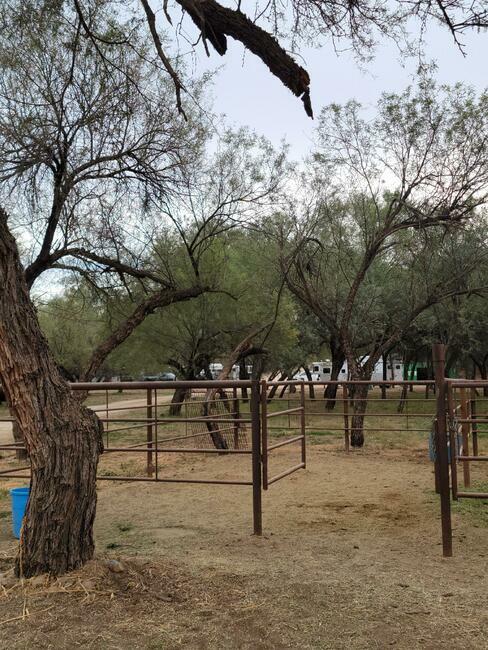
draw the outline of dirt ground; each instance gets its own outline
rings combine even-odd
[[[100,483],[96,533],[98,560],[62,581],[33,580],[0,591],[0,647],[19,648],[172,649],[393,648],[488,648],[487,522],[475,512],[458,510],[453,513],[454,558],[442,559],[440,543],[439,503],[433,492],[432,466],[426,459],[426,448],[382,449],[370,446],[346,456],[336,441],[324,440],[308,446],[308,467],[274,484],[264,496],[264,537],[253,537],[250,487],[129,483]],[[179,456],[168,468],[174,475],[227,477],[249,476],[250,456],[212,457],[191,460]],[[16,547],[10,533],[11,521],[6,514],[0,520],[0,571],[11,564]],[[273,472],[297,463],[297,448],[285,447],[275,451]],[[115,574],[106,566],[106,558],[121,559],[124,571]],[[9,502],[3,498],[0,508],[7,512]]]

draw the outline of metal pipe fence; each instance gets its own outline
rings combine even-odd
[[[262,534],[262,491],[307,466],[307,439],[317,431],[335,435],[343,442],[345,451],[350,452],[355,432],[382,434],[389,433],[400,439],[402,434],[423,433],[427,436],[435,419],[435,444],[437,452],[435,466],[436,486],[441,496],[444,554],[452,554],[452,533],[450,527],[450,498],[488,498],[482,493],[459,491],[457,480],[457,464],[462,463],[464,488],[470,488],[469,463],[488,461],[479,452],[480,435],[488,421],[488,397],[478,393],[488,382],[444,379],[442,359],[437,361],[436,381],[298,381],[277,382],[259,381],[209,381],[76,383],[71,385],[73,390],[85,392],[104,427],[105,453],[101,459],[133,459],[134,465],[123,473],[107,472],[100,468],[98,479],[102,481],[123,481],[252,487],[253,527],[255,534]],[[170,475],[167,458],[175,454],[187,456],[251,458],[249,465],[233,465],[228,478]],[[0,478],[29,478],[29,465],[0,469]],[[269,471],[274,459],[287,462],[297,447],[297,455],[288,466]],[[12,453],[24,448],[17,443],[5,443],[0,449]],[[175,388],[185,390],[185,399],[173,401]],[[311,384],[316,391],[324,390],[324,396],[307,397]],[[327,386],[337,387],[336,396],[325,395]],[[277,385],[287,390],[278,397]],[[250,399],[239,395],[250,389]],[[462,441],[462,447],[456,447],[458,438]],[[364,397],[364,386],[370,389]]]

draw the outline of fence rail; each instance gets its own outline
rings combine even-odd
[[[488,420],[487,396],[479,394],[479,389],[488,389],[488,381],[446,379],[442,345],[434,349],[435,381],[352,380],[342,381],[205,381],[77,383],[70,385],[74,391],[84,391],[93,402],[93,395],[103,395],[106,403],[93,406],[103,426],[106,458],[126,454],[145,459],[144,475],[98,475],[100,481],[123,481],[252,487],[253,529],[255,534],[262,534],[262,491],[299,470],[307,468],[307,437],[317,428],[317,417],[328,432],[343,434],[345,451],[349,451],[357,431],[389,432],[399,437],[402,433],[427,432],[435,419],[435,466],[436,488],[440,494],[443,549],[444,555],[452,555],[450,498],[488,498],[487,493],[470,490],[470,464],[487,461],[488,456],[479,453],[479,433]],[[227,479],[168,475],[160,457],[165,454],[197,455],[219,457],[252,458],[245,477],[236,474]],[[1,469],[1,479],[29,479],[29,464]],[[111,391],[139,392],[138,403],[117,405]],[[299,448],[290,466],[269,472],[275,453],[280,459],[292,457],[295,445]],[[0,450],[16,453],[24,449],[20,443],[0,444]],[[169,399],[176,388],[185,391],[185,398],[175,401]],[[372,392],[364,397],[364,386],[381,389],[381,398]],[[462,467],[464,490],[458,490],[458,463]],[[335,395],[325,394],[325,387],[336,387]],[[364,425],[373,418],[381,418],[381,424]],[[386,389],[401,388],[400,394],[391,395]],[[384,426],[392,418],[397,418],[395,426]],[[285,455],[276,452],[286,447],[291,449]],[[395,413],[388,410],[393,402],[397,404]],[[322,388],[325,396],[314,396]],[[419,396],[419,389],[425,389],[425,396]],[[250,399],[244,395],[250,389]],[[4,423],[12,418],[0,418]],[[408,408],[414,402],[414,411]]]

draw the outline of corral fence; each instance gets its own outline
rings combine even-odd
[[[98,479],[102,481],[122,481],[159,483],[204,484],[227,486],[247,486],[252,488],[253,528],[255,534],[262,535],[262,490],[300,469],[306,468],[306,452],[304,403],[292,408],[267,412],[267,382],[251,381],[173,381],[169,382],[131,382],[71,383],[72,390],[87,392],[89,399],[99,403],[91,406],[103,424],[104,450],[100,464],[112,454],[119,459],[125,454],[133,464],[123,463],[127,471],[123,474],[99,467]],[[243,469],[248,476],[227,478],[196,478],[192,475],[170,476],[165,461],[170,455],[233,455],[251,460]],[[298,445],[297,462],[272,476],[268,472],[268,458],[274,450],[289,445]],[[268,440],[268,421],[293,414],[300,414],[298,424],[290,423],[287,431],[297,429],[291,437],[285,434],[276,442]],[[8,467],[0,470],[0,479],[30,479],[29,465]],[[0,444],[0,450],[14,452],[25,449],[20,442]],[[183,389],[186,398],[180,402],[171,401],[171,396],[176,389]],[[239,396],[239,390],[243,395],[250,391],[250,399]],[[142,463],[133,460],[135,456],[142,457]],[[176,408],[178,415],[170,415]],[[1,418],[3,422],[12,418]]]
[[[388,434],[398,441],[403,434],[415,433],[426,440],[432,430],[435,464],[435,488],[440,495],[443,550],[445,556],[452,555],[451,499],[470,498],[488,499],[488,493],[467,490],[470,486],[470,463],[488,460],[479,451],[479,428],[488,422],[488,412],[483,411],[483,404],[488,402],[488,382],[445,379],[444,346],[434,346],[435,381],[363,381],[317,382],[295,381],[269,382],[265,380],[75,383],[71,385],[73,390],[88,392],[87,403],[97,414],[103,424],[105,449],[99,468],[98,480],[215,485],[223,487],[245,486],[252,490],[253,533],[262,535],[262,492],[286,477],[306,467],[306,441],[316,434],[330,434],[342,437],[345,451],[349,453],[352,434],[359,428],[366,434]],[[183,462],[176,475],[170,457],[207,456],[221,457],[226,455],[242,459],[242,464],[232,465],[229,477],[196,477]],[[0,469],[0,479],[30,479],[29,466],[11,462],[7,467]],[[289,446],[297,451],[295,460],[277,471],[271,469],[276,450]],[[0,444],[0,451],[15,452],[24,447],[17,442]],[[330,397],[325,397],[325,389],[335,384],[337,390],[331,407]],[[175,389],[183,389],[184,398],[179,402],[173,402]],[[458,465],[462,466],[463,490],[458,488]],[[354,425],[357,409],[363,413],[360,425]],[[288,463],[289,455],[279,460]]]
[[[488,381],[476,379],[453,379],[445,378],[445,345],[434,345],[433,352],[437,398],[435,426],[435,467],[436,489],[441,501],[442,540],[444,557],[452,556],[451,500],[468,499],[477,499],[488,500],[488,494],[485,483],[484,489],[472,489],[472,480],[471,465],[488,461],[488,455],[480,450],[480,443],[486,436],[486,424],[488,424]],[[464,489],[459,490],[459,480],[461,474]]]

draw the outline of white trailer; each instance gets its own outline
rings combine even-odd
[[[329,359],[324,361],[314,361],[309,367],[313,381],[330,381],[332,373],[332,363]],[[389,359],[387,364],[386,375],[387,380],[392,381],[399,381],[403,380],[404,366],[402,362],[394,359]],[[383,380],[383,359],[376,363],[371,379],[375,381],[379,381]],[[338,381],[350,379],[346,361],[339,372]],[[306,372],[301,372],[293,378],[300,380],[307,380]],[[364,360],[368,360],[366,356]]]

